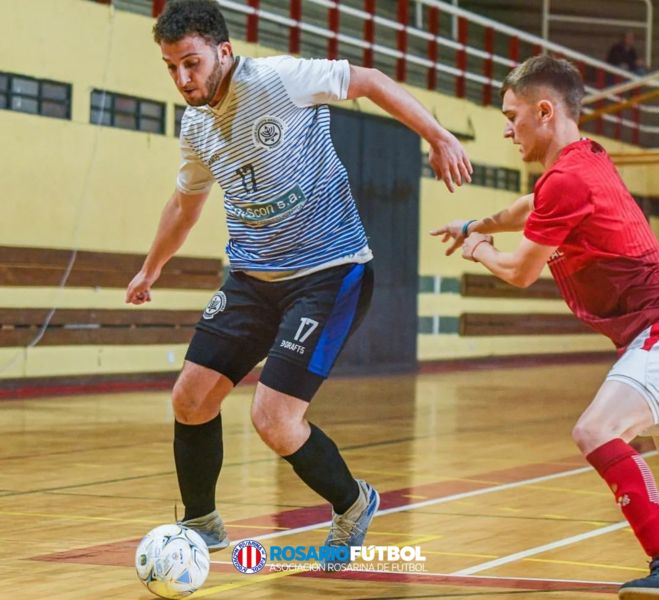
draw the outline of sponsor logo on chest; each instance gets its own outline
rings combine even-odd
[[[252,130],[252,136],[255,147],[270,150],[279,146],[284,142],[286,129],[286,125],[282,119],[272,116],[263,116],[255,121]]]
[[[290,189],[282,195],[268,202],[263,202],[256,204],[249,204],[233,205],[230,212],[241,220],[254,226],[261,226],[274,223],[283,219],[300,210],[306,204],[307,199],[299,185],[296,184]]]

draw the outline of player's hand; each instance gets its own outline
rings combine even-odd
[[[465,150],[455,136],[446,130],[443,130],[442,137],[431,144],[429,152],[429,158],[430,164],[437,178],[443,180],[450,193],[455,191],[455,185],[461,186],[464,181],[471,183],[471,176],[473,169]]]
[[[161,273],[153,274],[147,274],[143,269],[134,277],[128,286],[125,301],[127,303],[138,305],[151,301],[151,288]]]
[[[481,243],[485,243],[493,245],[493,236],[474,232],[464,239],[462,247],[462,257],[473,262],[478,262],[476,258],[473,256],[476,246]]]
[[[452,240],[451,244],[445,252],[446,256],[449,256],[454,253],[456,249],[460,248],[464,240],[464,237],[462,233],[463,226],[468,221],[462,220],[455,220],[436,230],[430,232],[430,235],[435,236],[442,235],[442,243],[446,243]]]

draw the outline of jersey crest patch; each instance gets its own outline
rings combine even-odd
[[[213,297],[202,314],[203,318],[209,320],[213,318],[216,313],[224,311],[227,303],[227,299],[225,293],[219,290]]]
[[[253,126],[252,133],[254,144],[256,148],[262,148],[269,150],[277,147],[283,143],[286,127],[284,121],[277,117],[271,116],[263,116],[256,120]]]

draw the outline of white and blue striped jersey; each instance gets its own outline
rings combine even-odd
[[[338,264],[369,261],[372,256],[350,189],[346,170],[337,156],[330,137],[330,114],[326,102],[346,99],[349,81],[348,61],[306,60],[280,56],[256,59],[239,57],[226,94],[216,107],[187,107],[181,123],[181,148],[183,160],[177,182],[178,188],[187,195],[207,191],[216,180],[222,188],[229,232],[229,242],[226,249],[232,269],[265,274],[270,271],[276,278],[294,277]]]

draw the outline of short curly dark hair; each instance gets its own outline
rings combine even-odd
[[[229,40],[227,24],[216,0],[169,0],[153,28],[154,39],[156,43],[175,43],[189,35],[198,35],[204,39],[210,44],[218,45]]]

